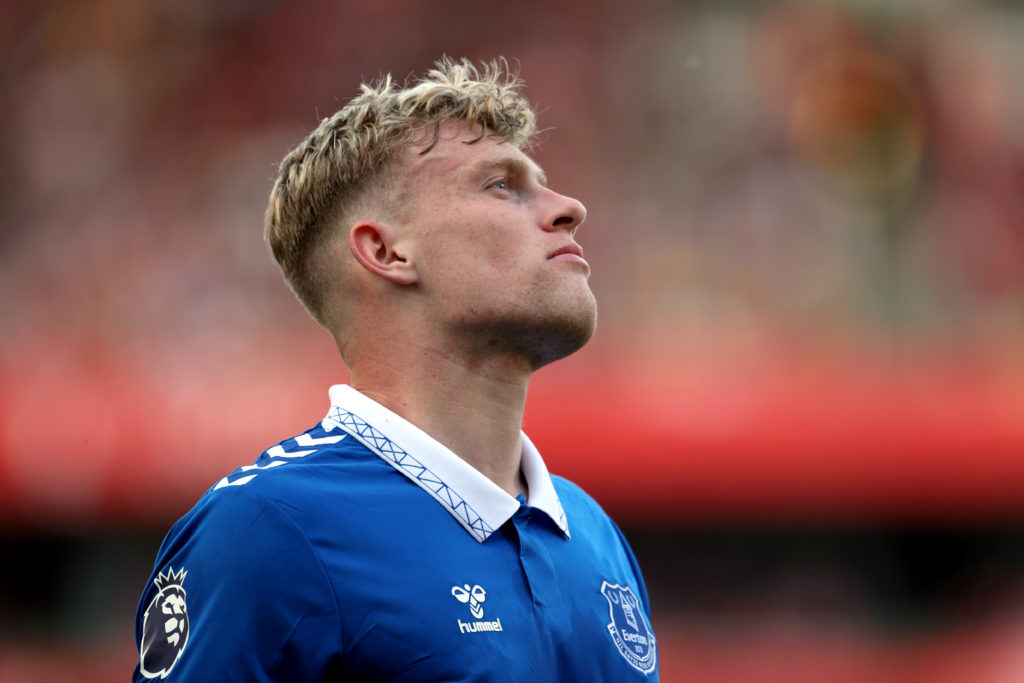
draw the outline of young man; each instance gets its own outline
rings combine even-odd
[[[313,317],[332,334],[351,373],[351,385],[331,387],[328,415],[309,431],[274,446],[212,487],[168,533],[138,607],[136,634],[141,654],[134,680],[207,681],[623,681],[657,680],[657,651],[643,578],[623,535],[593,500],[571,482],[549,475],[542,458],[520,429],[531,372],[579,349],[593,334],[597,307],[588,284],[589,268],[574,237],[586,214],[583,205],[548,188],[542,169],[523,151],[535,130],[534,115],[502,61],[481,67],[443,59],[428,76],[405,90],[387,81],[368,87],[285,157],[266,214],[266,236],[289,284]]]

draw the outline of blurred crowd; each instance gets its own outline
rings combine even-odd
[[[1019,365],[1020,301],[1024,285],[1024,94],[1018,71],[1024,60],[1024,14],[1003,3],[763,4],[646,2],[630,8],[576,3],[551,9],[551,24],[481,6],[440,13],[426,3],[99,1],[8,4],[0,15],[5,123],[0,138],[0,306],[5,318],[0,347],[9,364],[43,347],[73,354],[111,349],[150,372],[155,358],[201,363],[209,334],[257,340],[295,323],[297,314],[260,240],[261,216],[276,161],[318,120],[354,92],[359,81],[389,70],[401,79],[449,50],[480,59],[501,52],[518,61],[547,133],[537,153],[555,184],[585,200],[591,213],[583,238],[602,305],[602,340],[641,336],[698,341],[697,346],[807,338],[825,347],[899,338],[915,344],[977,347]]]

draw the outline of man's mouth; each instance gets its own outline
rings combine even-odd
[[[548,260],[565,261],[579,263],[585,266],[589,269],[589,264],[584,258],[582,248],[577,244],[574,243],[564,246],[554,251],[548,256]]]

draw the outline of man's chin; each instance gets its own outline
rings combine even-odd
[[[534,370],[576,352],[590,340],[596,330],[596,307],[591,304],[570,310],[564,310],[544,316],[526,316],[500,319],[465,321],[454,329],[454,335],[463,340],[475,340],[470,344],[486,354],[514,354],[525,358]]]
[[[550,321],[547,325],[539,326],[532,338],[530,357],[534,370],[566,357],[581,349],[592,337],[596,330],[597,315],[595,306],[572,317],[567,317],[557,321]]]

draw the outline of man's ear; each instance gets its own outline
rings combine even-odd
[[[417,282],[417,274],[415,268],[400,248],[396,246],[397,239],[394,229],[383,223],[365,220],[352,225],[349,235],[349,247],[357,262],[370,272],[396,284],[409,285]]]

